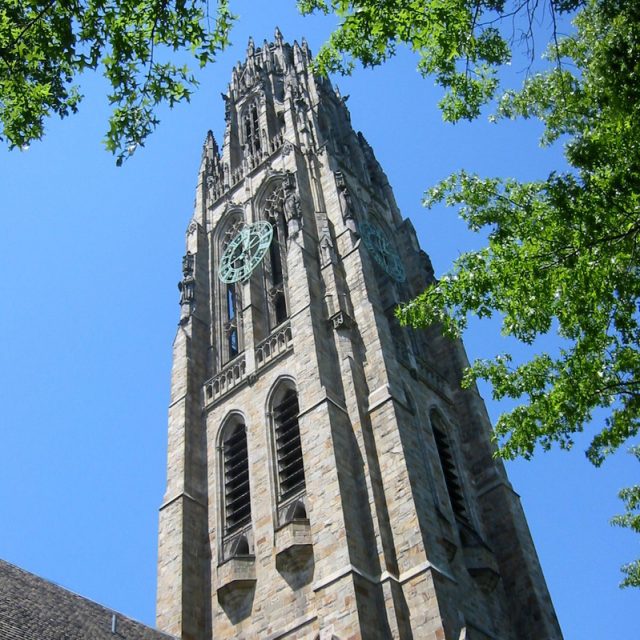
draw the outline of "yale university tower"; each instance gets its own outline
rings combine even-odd
[[[459,381],[467,362],[462,345],[442,337],[437,330],[417,331],[399,327],[394,317],[395,306],[422,291],[435,278],[427,255],[420,249],[411,222],[402,218],[385,175],[363,135],[354,131],[344,100],[327,80],[313,76],[307,43],[287,45],[277,30],[274,43],[249,44],[246,61],[235,67],[225,99],[225,132],[221,149],[210,132],[204,144],[193,217],[188,227],[180,293],[181,315],[174,346],[169,422],[167,487],[160,513],[157,619],[159,629],[184,640],[241,639],[453,639],[548,640],[562,637],[523,513],[501,463],[494,459],[486,410],[476,389],[460,390]]]

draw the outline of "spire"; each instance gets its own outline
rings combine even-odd
[[[310,61],[311,57],[311,53],[306,39],[303,35],[301,42],[301,45],[303,53],[308,63]]]
[[[247,56],[253,56],[255,52],[254,39],[250,36],[248,41],[247,50]]]
[[[219,148],[213,132],[210,129],[207,134],[206,139],[204,144],[205,148],[210,154],[212,158],[219,155]]]
[[[215,159],[217,159],[219,155],[219,151],[217,143],[213,134],[211,130],[209,130],[205,138],[203,145],[202,155],[203,167],[209,167]]]
[[[274,38],[275,36],[275,41],[278,46],[282,46],[283,44],[283,36],[279,28],[276,25],[275,31]]]
[[[293,48],[294,56],[294,62],[297,66],[298,65],[303,63],[303,58],[302,51],[299,44],[298,44],[297,40],[294,40]]]

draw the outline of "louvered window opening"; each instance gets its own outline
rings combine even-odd
[[[223,448],[224,462],[225,527],[228,534],[250,522],[251,516],[247,443],[244,425],[238,425],[231,432],[224,442]]]
[[[281,402],[275,407],[274,412],[279,485],[280,489],[280,498],[284,499],[304,486],[305,482],[298,419],[299,407],[296,391],[288,391]]]
[[[447,489],[455,516],[467,523],[469,521],[467,513],[462,489],[458,475],[454,457],[448,439],[444,433],[434,426],[433,431]]]

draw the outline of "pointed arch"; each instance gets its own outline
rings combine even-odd
[[[223,536],[227,537],[242,529],[251,523],[251,506],[247,435],[244,417],[241,413],[234,411],[226,417],[219,431],[218,438],[218,450],[220,454],[219,466],[220,470],[222,512],[222,526]]]
[[[241,288],[237,283],[223,283],[218,276],[218,271],[223,253],[230,242],[245,224],[244,210],[240,207],[232,207],[224,215],[217,225],[214,231],[212,253],[216,267],[213,286],[213,317],[219,320],[214,328],[216,349],[218,356],[218,367],[238,356],[244,349],[242,320],[240,311],[242,307]]]
[[[286,321],[289,315],[287,253],[287,243],[289,235],[289,221],[286,216],[286,204],[288,191],[291,187],[292,174],[284,173],[269,177],[261,186],[256,197],[256,212],[258,219],[268,221],[273,227],[273,236],[269,249],[268,259],[264,260],[264,304],[270,330]]]
[[[465,524],[470,524],[470,520],[463,488],[460,476],[456,453],[450,433],[451,429],[438,409],[433,406],[429,413],[429,420],[436,446],[444,481],[454,516]]]
[[[272,445],[273,471],[278,524],[284,524],[294,519],[306,519],[306,507],[304,499],[305,485],[305,476],[303,456],[298,417],[300,412],[297,389],[294,381],[289,375],[278,379],[270,391],[267,402],[267,413],[270,418],[270,434]]]

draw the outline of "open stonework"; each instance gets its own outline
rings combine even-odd
[[[467,361],[462,344],[443,338],[436,328],[419,332],[399,326],[393,315],[395,306],[422,291],[434,277],[428,256],[420,249],[412,223],[402,218],[387,179],[363,135],[353,130],[345,101],[327,80],[313,76],[307,43],[287,45],[277,30],[274,42],[248,46],[246,62],[234,68],[226,95],[226,126],[221,149],[210,132],[204,143],[193,217],[188,225],[180,291],[181,315],[175,342],[169,415],[167,489],[160,512],[157,619],[159,629],[184,640],[245,639],[449,639],[554,640],[561,634],[522,509],[491,443],[491,428],[483,402],[475,389],[461,390],[459,382]]]

